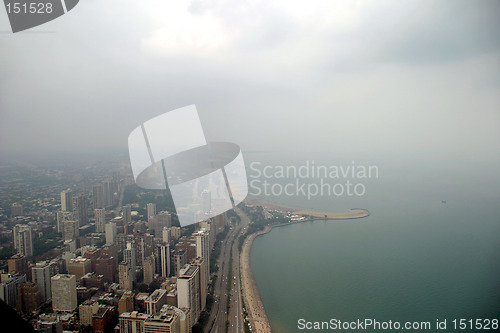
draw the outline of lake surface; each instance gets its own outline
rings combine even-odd
[[[305,332],[298,329],[298,320],[315,321],[328,321],[332,318],[345,321],[369,318],[381,321],[430,321],[434,332],[436,320],[447,320],[447,331],[453,332],[451,319],[471,319],[500,318],[500,201],[498,178],[486,180],[484,174],[472,177],[461,177],[460,171],[454,170],[452,175],[441,170],[428,172],[417,169],[411,173],[387,166],[385,175],[367,185],[367,194],[361,198],[331,198],[319,197],[309,201],[296,197],[270,198],[275,202],[301,208],[313,208],[326,211],[341,211],[349,207],[360,207],[369,209],[372,215],[364,219],[317,221],[276,228],[255,240],[251,254],[251,265],[273,332]]]

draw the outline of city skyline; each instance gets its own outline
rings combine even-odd
[[[4,208],[0,208],[1,236],[10,235],[15,248],[12,256],[2,251],[0,263],[5,266],[0,279],[0,298],[26,318],[32,318],[34,327],[39,329],[61,325],[68,329],[67,318],[74,318],[76,312],[80,313],[80,322],[73,319],[70,327],[83,328],[90,325],[95,332],[103,328],[126,326],[129,320],[142,320],[140,332],[168,327],[179,333],[190,332],[192,327],[200,324],[199,319],[211,312],[207,305],[214,302],[213,282],[216,277],[210,270],[220,258],[210,259],[210,253],[215,251],[217,234],[227,234],[231,222],[223,215],[200,223],[192,230],[179,228],[174,209],[165,209],[164,194],[149,197],[156,200],[144,200],[136,185],[130,182],[131,176],[116,169],[97,169],[98,183],[93,176],[82,179],[83,183],[60,185],[56,179],[48,184],[52,191],[47,192],[42,189],[47,185],[30,185],[31,191],[9,206],[10,212],[6,215]],[[145,308],[135,305],[124,310],[108,300],[105,306],[96,300],[110,297],[116,301],[123,294],[138,297],[141,289]],[[107,181],[109,188],[116,188],[108,203],[104,204],[101,199],[106,195],[95,189]],[[41,198],[38,203],[49,200],[55,204],[45,205],[41,210],[27,198],[34,195]],[[51,241],[53,246],[41,247],[40,239],[46,237]],[[118,310],[120,317],[112,321],[109,317]],[[1,200],[12,200],[9,193]],[[219,248],[225,237],[218,237]],[[55,313],[43,314],[52,308]]]

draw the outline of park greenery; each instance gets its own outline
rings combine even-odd
[[[251,207],[243,205],[239,206],[249,218],[251,222],[248,227],[245,233],[239,236],[238,239],[239,244],[238,245],[239,251],[241,252],[244,241],[246,237],[258,231],[264,230],[265,227],[269,225],[277,225],[289,223],[290,219],[282,213],[275,213],[270,217],[266,218],[264,213],[264,209],[260,206],[255,206]]]
[[[145,218],[146,216],[146,205],[149,203],[155,203],[157,212],[165,211],[172,212],[172,226],[180,226],[177,215],[173,213],[176,212],[174,203],[169,189],[163,190],[148,190],[141,188],[135,184],[125,187],[123,197],[122,205],[133,204],[138,204],[137,212]]]

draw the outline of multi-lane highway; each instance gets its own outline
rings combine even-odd
[[[245,333],[244,322],[241,300],[241,290],[239,274],[239,262],[238,237],[245,231],[250,221],[240,209],[236,207],[235,211],[241,218],[241,222],[232,224],[229,232],[221,247],[221,254],[217,262],[219,266],[218,277],[214,287],[215,302],[208,321],[205,327],[205,332],[215,332],[219,333],[226,332],[226,324],[227,326],[227,332],[236,333]],[[230,287],[229,291],[230,299],[229,312],[227,307],[228,297],[228,284]],[[231,265],[232,273],[228,272]],[[230,265],[231,257],[233,263]]]

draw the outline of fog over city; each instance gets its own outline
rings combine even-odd
[[[445,332],[497,330],[500,320],[500,242],[500,1],[496,0],[214,0],[5,0],[5,11],[0,14],[0,320],[22,332],[34,331],[211,333],[286,333],[320,329],[376,332],[407,329]]]
[[[109,1],[85,0],[65,16],[28,31],[12,34],[5,14],[0,15],[1,64],[0,69],[0,147],[2,152],[30,153],[126,150],[128,135],[137,125],[161,113],[195,103],[209,141],[237,142],[244,152],[282,152],[304,156],[325,153],[350,156],[409,156],[427,158],[438,157],[458,161],[465,156],[497,163],[500,139],[500,22],[497,18],[500,8],[499,1],[238,1]]]

